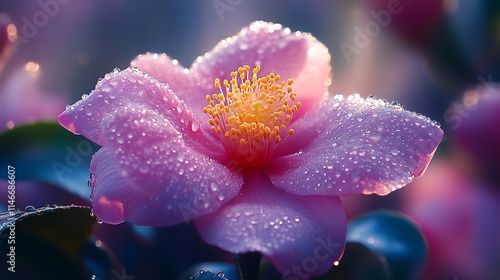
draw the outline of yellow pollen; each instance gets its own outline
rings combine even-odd
[[[264,77],[258,77],[260,66],[255,66],[252,70],[247,64],[230,73],[231,80],[215,78],[214,85],[220,91],[211,95],[206,95],[207,106],[202,111],[210,116],[209,122],[211,129],[219,135],[226,147],[232,149],[241,146],[262,151],[268,154],[272,154],[277,144],[285,138],[294,134],[294,129],[285,130],[292,119],[294,112],[302,105],[296,101],[298,95],[292,90],[293,79],[282,81],[280,75],[274,73],[270,73]]]

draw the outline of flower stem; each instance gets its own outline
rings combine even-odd
[[[239,254],[235,254],[234,259],[236,266],[238,274],[239,280],[257,280],[259,277],[260,262],[261,258],[261,254],[257,252],[249,252],[251,253]]]

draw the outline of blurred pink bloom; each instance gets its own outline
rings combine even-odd
[[[11,128],[22,123],[39,120],[55,120],[61,109],[65,107],[66,102],[62,95],[49,94],[41,91],[38,84],[39,65],[33,62],[28,62],[23,68],[19,69],[6,78],[5,82],[0,85],[0,130],[7,128]]]
[[[405,213],[419,224],[429,244],[429,259],[423,279],[443,279],[449,277],[460,279],[498,279],[499,274],[498,265],[500,258],[500,244],[497,240],[500,233],[500,223],[498,216],[500,209],[500,194],[468,177],[467,174],[449,162],[441,161],[434,161],[430,170],[425,177],[412,183],[412,187],[405,190],[402,203]]]
[[[330,56],[326,47],[309,34],[291,31],[276,24],[255,21],[234,37],[221,41],[213,51],[197,59],[188,71],[164,54],[145,54],[132,61],[133,68],[106,74],[89,96],[71,106],[59,116],[59,122],[71,132],[82,135],[102,146],[91,162],[91,182],[94,213],[102,221],[113,224],[129,221],[137,225],[164,226],[178,224],[192,219],[205,241],[229,251],[239,253],[256,251],[268,256],[277,268],[286,274],[309,258],[317,256],[322,258],[308,276],[325,273],[341,255],[345,244],[346,217],[338,196],[359,193],[384,195],[405,185],[424,172],[443,135],[438,125],[426,117],[404,110],[398,105],[372,98],[364,99],[359,96],[327,95],[330,82]]]
[[[481,176],[495,182],[500,182],[499,170],[500,162],[500,129],[497,122],[500,118],[500,112],[498,109],[500,105],[500,86],[492,83],[480,86],[476,89],[467,91],[464,95],[461,103],[454,104],[446,113],[445,118],[454,129],[452,132],[454,144],[467,154],[467,160],[470,164],[470,168],[475,170]]]
[[[50,119],[55,120],[59,112],[65,105],[67,101],[59,95],[42,93],[38,85],[38,79],[40,72],[40,65],[34,62],[28,62],[21,68],[15,71],[11,71],[10,75],[3,79],[3,83],[0,86],[0,131],[8,128],[10,129],[21,123],[39,120],[46,120]],[[9,23],[8,17],[4,15],[0,15],[0,72],[12,53],[12,42],[16,36],[16,29],[14,25]]]

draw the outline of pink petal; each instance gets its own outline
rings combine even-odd
[[[261,65],[261,70],[259,74],[264,76],[272,72],[281,75],[283,79],[294,78],[295,82],[293,88],[303,106],[296,114],[297,118],[315,106],[326,97],[326,89],[330,83],[330,56],[326,47],[309,34],[299,32],[291,33],[289,28],[284,28],[280,25],[261,21],[256,21],[233,37],[222,41],[209,53],[197,59],[191,68],[192,74],[196,76],[200,86],[199,92],[201,99],[207,94],[218,92],[213,86],[214,78],[226,79],[230,80],[230,72],[237,70],[239,66],[248,65],[252,68],[256,65]]]
[[[191,111],[167,85],[159,82],[152,77],[135,68],[129,68],[123,71],[116,70],[105,75],[88,97],[82,95],[82,100],[67,108],[59,117],[59,122],[73,133],[80,134],[102,146],[105,142],[100,125],[105,117],[114,114],[118,109],[126,107],[133,108],[139,104],[147,109],[158,113],[160,119],[169,120],[171,125],[189,139],[196,139],[196,145],[201,145],[207,151],[219,154],[223,151],[219,143],[212,143],[213,137],[208,137],[200,127],[200,122],[196,119]]]
[[[284,150],[292,151],[295,149],[296,153],[276,159],[268,170],[271,180],[276,186],[294,194],[307,195],[341,195],[361,193],[385,195],[409,183],[414,178],[423,174],[443,136],[443,132],[436,123],[425,117],[416,113],[403,110],[400,106],[371,98],[364,100],[356,94],[347,98],[338,95],[326,102],[315,113],[306,116],[295,124],[295,134],[284,142],[280,153],[284,155]]]
[[[310,196],[296,196],[275,188],[265,175],[258,173],[245,174],[245,183],[241,195],[210,215],[195,220],[195,224],[204,240],[208,243],[236,253],[259,252],[270,258],[276,268],[287,276],[297,275],[297,269],[308,276],[299,279],[304,279],[314,275],[322,274],[330,269],[334,261],[339,259],[342,254],[345,243],[346,229],[346,218],[339,197]]]
[[[94,214],[104,222],[115,224],[127,220],[137,225],[164,226],[181,223],[214,211],[237,194],[242,184],[242,176],[230,172],[227,167],[211,159],[193,147],[174,126],[170,120],[164,119],[161,114],[145,106],[134,105],[120,108],[112,115],[105,118],[101,126],[104,147],[95,156],[91,163],[93,199]]]
[[[206,92],[197,94],[197,92],[193,92],[194,86],[192,75],[189,75],[189,71],[180,65],[177,60],[173,60],[165,54],[147,53],[140,55],[130,63],[132,67],[136,67],[152,76],[160,82],[163,83],[168,83],[169,87],[180,96],[180,97],[189,107],[193,109],[193,113],[199,118],[203,119],[208,116],[202,112],[201,108],[207,105],[207,102],[205,98]]]

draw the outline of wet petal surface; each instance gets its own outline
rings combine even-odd
[[[283,149],[296,150],[294,154],[275,159],[268,171],[272,182],[278,187],[290,192],[303,195],[343,195],[359,193],[385,195],[405,185],[424,172],[443,136],[443,132],[436,123],[421,115],[404,110],[397,104],[392,104],[372,98],[364,99],[355,94],[346,98],[338,95],[324,103],[317,113],[304,117],[312,122],[297,123],[296,134],[303,134],[284,145]],[[304,145],[300,150],[298,145]]]
[[[112,116],[106,117],[102,125],[103,136],[105,140],[104,146],[95,156],[91,163],[91,171],[93,175],[91,182],[94,212],[102,221],[114,224],[127,220],[137,225],[162,226],[177,224],[214,211],[237,194],[242,184],[242,177],[230,171],[223,165],[208,157],[187,144],[182,134],[156,112],[148,109],[144,106],[122,107]]]
[[[302,272],[311,276],[326,272],[341,255],[345,244],[346,226],[346,217],[340,201],[338,197],[330,197],[312,196],[306,197],[289,194],[274,187],[264,174],[246,174],[245,185],[240,195],[222,208],[212,214],[195,220],[196,225],[203,238],[210,244],[215,245],[229,251],[240,253],[257,251],[269,257],[278,270],[289,275],[294,275],[294,266],[302,267]]]

